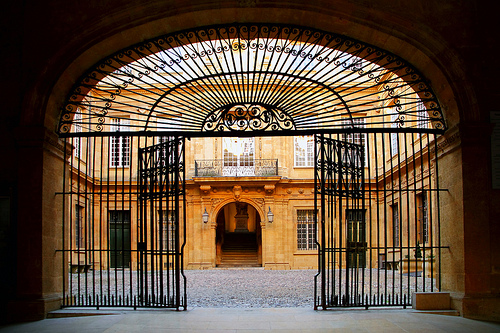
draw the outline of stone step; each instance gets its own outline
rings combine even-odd
[[[253,257],[222,257],[221,260],[222,262],[231,261],[256,261],[259,259],[255,256]]]
[[[258,260],[257,246],[256,241],[255,234],[249,233],[233,233],[225,235],[224,243],[222,247],[221,262],[217,267],[220,268],[233,268],[256,267],[260,267]]]
[[[257,263],[255,264],[249,264],[245,263],[237,264],[238,263],[232,264],[234,263],[229,264],[222,263],[216,267],[219,268],[238,268],[255,267],[261,267],[261,265]]]

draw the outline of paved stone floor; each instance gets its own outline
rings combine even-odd
[[[219,332],[226,333],[235,332],[239,333],[250,332],[351,332],[472,332],[500,332],[500,324],[476,321],[455,316],[419,313],[412,310],[395,309],[316,311],[310,308],[275,308],[271,309],[215,308],[193,308],[186,311],[156,310],[101,310],[100,315],[48,319],[40,321],[0,327],[1,333],[57,333],[118,332],[122,333],[133,332],[184,332]],[[97,310],[76,310],[67,309],[58,311],[69,315],[73,312],[95,314]]]
[[[368,310],[342,309],[323,311],[313,311],[313,277],[316,271],[265,271],[261,269],[232,270],[187,271],[188,289],[188,310],[184,311],[140,309],[136,311],[127,309],[66,308],[55,312],[56,316],[68,316],[64,318],[55,318],[34,322],[0,327],[0,333],[7,332],[23,333],[28,332],[44,333],[75,332],[204,332],[353,332],[500,332],[500,324],[495,324],[471,320],[460,317],[421,313],[408,309],[372,309]],[[390,275],[384,283],[392,287],[393,280]],[[407,279],[401,280],[398,274],[395,283],[407,283]],[[371,272],[376,275],[382,273]]]

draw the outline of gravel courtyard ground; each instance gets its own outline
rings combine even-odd
[[[313,307],[314,281],[315,270],[282,270],[242,269],[216,269],[212,270],[194,271],[185,271],[188,283],[188,307],[239,307],[252,308],[256,307],[265,308],[290,307]]]
[[[188,307],[225,308],[275,308],[298,307],[313,307],[314,287],[314,275],[318,272],[314,270],[265,270],[258,268],[254,269],[223,269],[201,270],[186,270]],[[72,289],[70,293],[84,298],[92,295],[92,289],[99,293],[101,285],[107,298],[130,294],[130,279],[132,279],[132,294],[137,294],[137,273],[126,270],[118,273],[105,271],[96,271],[85,274],[70,274]],[[397,293],[410,294],[415,291],[422,291],[424,280],[426,285],[426,291],[430,291],[433,280],[428,278],[401,276],[398,272],[373,269],[365,269],[364,291],[370,290],[370,273],[372,277],[371,281],[372,295],[377,293],[377,287],[380,294],[391,293],[394,285]],[[88,288],[85,293],[85,284]],[[98,278],[102,275],[103,279]]]

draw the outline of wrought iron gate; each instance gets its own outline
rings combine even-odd
[[[321,304],[315,304],[315,309],[320,305],[324,308],[337,305],[358,305],[360,301],[358,296],[363,287],[360,283],[364,274],[367,247],[366,236],[364,189],[364,147],[353,143],[345,142],[326,137],[317,135],[316,139],[315,194],[316,210],[319,214],[320,220],[319,264],[320,272],[315,279],[315,300]],[[319,194],[320,211],[318,212],[318,199]],[[345,217],[343,207],[347,207]],[[318,296],[318,283],[321,289]],[[347,224],[341,222],[345,219]],[[320,284],[318,278],[322,279]]]
[[[183,272],[183,249],[185,242],[185,206],[184,141],[182,137],[170,138],[163,143],[139,149],[139,202],[138,241],[139,305],[178,308],[182,307],[186,310],[186,280]]]
[[[186,309],[186,281],[183,271],[183,254],[186,238],[185,210],[184,137],[130,137],[117,132],[113,137],[70,138],[68,143],[77,149],[72,154],[64,158],[71,161],[65,169],[63,210],[67,211],[62,227],[63,259],[62,266],[64,279],[63,286],[63,306],[92,307],[154,307]]]
[[[170,135],[198,137],[224,136],[316,135],[315,203],[317,219],[321,221],[318,240],[320,270],[315,280],[315,307],[397,305],[409,305],[411,292],[439,289],[440,241],[437,136],[447,129],[438,99],[427,79],[413,66],[397,56],[372,45],[343,36],[305,27],[262,23],[237,23],[194,28],[153,38],[112,54],[93,65],[76,83],[64,102],[57,131],[73,151],[65,160],[62,241],[63,293],[65,306],[155,306],[181,308],[186,306],[186,283],[182,271],[182,257],[186,234],[185,229],[183,140],[178,137],[164,141],[161,136]],[[243,163],[214,161],[194,167],[197,176],[236,175],[223,172],[222,167],[243,166],[247,176],[278,175],[277,162],[261,163],[248,153]],[[415,257],[414,269],[402,267],[406,263],[411,267],[408,257]],[[430,268],[425,268],[422,257],[430,257]],[[312,150],[306,147],[303,153],[309,155]]]
[[[368,133],[361,133],[355,138],[352,133],[315,135],[315,196],[316,222],[319,226],[317,238],[319,267],[315,280],[315,309],[339,307],[410,306],[413,292],[440,290],[440,265],[441,249],[439,199],[440,190],[438,179],[437,139],[435,135],[414,133]]]

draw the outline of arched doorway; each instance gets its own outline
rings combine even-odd
[[[295,192],[286,177],[270,171],[283,180],[279,194],[267,179],[270,168],[252,162],[253,177],[262,177],[258,189],[263,203],[279,203],[279,210],[296,229],[292,229],[294,250],[321,251],[317,284],[321,286],[321,307],[354,306],[408,305],[410,291],[392,288],[392,298],[384,300],[379,288],[374,302],[361,285],[369,258],[370,270],[378,259],[380,268],[421,251],[419,242],[429,239],[427,247],[431,255],[442,248],[424,234],[430,230],[435,235],[440,234],[423,222],[417,222],[419,213],[413,193],[439,193],[436,160],[436,136],[444,132],[446,125],[437,99],[425,78],[408,63],[390,53],[345,37],[301,27],[259,24],[238,24],[203,28],[161,37],[107,58],[79,82],[68,99],[60,119],[59,134],[69,139],[75,150],[71,163],[71,179],[67,186],[77,190],[67,192],[72,203],[75,197],[92,201],[92,226],[82,227],[76,221],[68,227],[69,236],[88,234],[94,239],[98,229],[100,244],[72,243],[63,251],[78,268],[110,267],[106,264],[121,248],[108,246],[105,210],[132,210],[139,200],[134,247],[130,247],[130,267],[139,266],[138,276],[121,274],[122,280],[138,278],[139,294],[119,295],[107,289],[107,294],[79,295],[89,285],[76,276],[79,305],[109,305],[127,296],[127,305],[136,297],[142,306],[181,307],[179,294],[186,283],[182,273],[187,231],[205,228],[194,224],[201,210],[186,211],[186,174],[200,172],[198,164],[186,159],[184,137],[269,136],[276,135],[301,137],[293,143],[293,168],[314,168],[314,186],[310,182],[308,194],[302,187]],[[225,161],[217,160],[216,149],[201,177],[225,177],[218,170]],[[283,208],[284,204],[313,193],[315,198],[302,207]],[[403,286],[404,279],[391,272],[376,276],[388,286],[388,275]],[[81,175],[96,175],[96,170],[105,185],[89,182]],[[130,162],[135,148],[141,157],[138,168]],[[208,200],[200,195],[194,202],[198,208]],[[368,244],[367,229],[373,233],[376,243]],[[405,233],[398,222],[400,217],[406,217]],[[207,185],[194,190],[208,193],[212,188]],[[389,250],[399,256],[386,261]],[[164,295],[164,289],[175,290],[174,295]],[[389,220],[389,205],[393,207],[393,219]],[[371,229],[366,224],[366,216],[370,217]],[[168,270],[168,279],[163,278],[163,270]],[[413,277],[422,277],[415,268]],[[244,225],[234,230],[244,231]],[[399,241],[404,234],[406,242]]]
[[[261,228],[260,224],[261,220],[260,216],[257,211],[252,205],[245,202],[235,202],[224,205],[217,214],[216,243],[216,267],[262,267],[261,257],[262,245]]]

